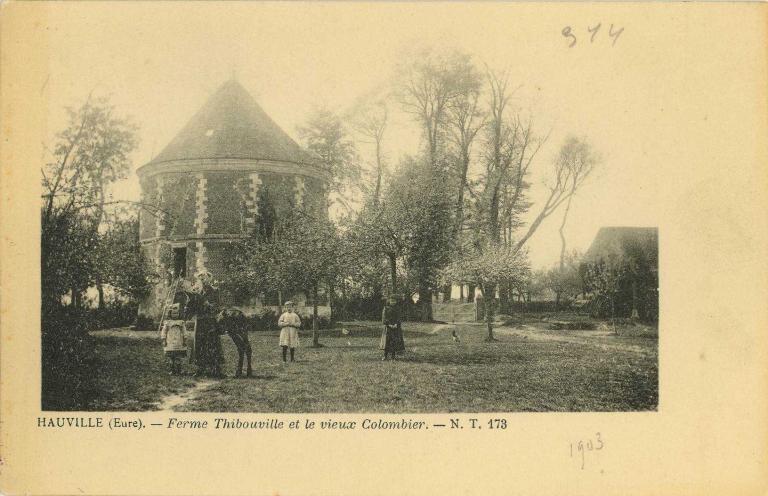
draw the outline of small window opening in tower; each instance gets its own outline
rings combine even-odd
[[[174,260],[174,273],[175,277],[186,277],[187,273],[186,268],[187,265],[186,260],[187,248],[185,247],[173,248]]]

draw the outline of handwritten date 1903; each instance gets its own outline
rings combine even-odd
[[[588,452],[599,451],[603,449],[605,445],[602,439],[600,432],[597,432],[593,438],[589,438],[576,441],[570,443],[570,457],[575,458],[579,461],[581,470],[584,470],[585,466],[585,462]]]

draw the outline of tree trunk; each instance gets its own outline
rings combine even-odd
[[[568,199],[559,230],[559,234],[561,241],[560,262],[559,266],[561,272],[565,269],[566,239],[564,235],[564,231],[573,196],[571,195]]]
[[[389,255],[390,271],[392,294],[397,294],[397,258],[393,255]]]
[[[511,294],[510,285],[507,281],[502,281],[499,286],[499,297],[500,309],[501,313],[508,313],[511,305]]]
[[[318,324],[318,288],[316,283],[312,288],[313,302],[313,312],[312,335],[312,347],[320,347],[319,339]]]
[[[476,286],[472,284],[469,284],[467,290],[467,303],[471,303],[475,301],[474,295],[475,297]]]
[[[100,310],[104,308],[105,304],[104,292],[103,285],[100,283],[97,284],[98,298],[98,309]]]
[[[348,302],[346,290],[346,280],[342,280],[341,285],[341,311],[339,316],[343,320],[347,320],[347,306]]]
[[[442,288],[443,296],[442,301],[445,303],[450,302],[451,300],[452,285],[453,284],[449,283]]]
[[[464,302],[464,284],[462,283],[460,284],[459,285],[459,302],[462,303]]]
[[[329,314],[329,319],[332,324],[335,320],[336,316],[334,311],[335,303],[335,285],[332,280],[328,282],[328,303],[330,315]]]
[[[421,286],[419,289],[419,291],[420,320],[424,322],[428,322],[432,321],[432,293],[431,289],[427,287]]]
[[[635,320],[639,319],[639,315],[637,302],[638,298],[637,284],[635,275],[633,273],[632,278],[632,304],[631,319]]]
[[[381,138],[376,139],[376,150],[377,172],[374,194],[374,205],[378,207],[379,203],[381,186],[382,180],[382,171],[381,148]]]
[[[458,243],[460,233],[463,222],[464,214],[463,210],[464,204],[464,191],[467,181],[467,176],[470,160],[468,146],[470,145],[464,145],[462,148],[459,178],[459,183],[455,208],[453,231],[453,237],[454,243]]]
[[[487,332],[486,341],[496,341],[493,331],[494,314],[495,306],[495,285],[485,285],[481,288],[483,295],[483,299]]]

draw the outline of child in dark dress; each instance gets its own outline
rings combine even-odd
[[[383,329],[380,341],[380,349],[384,351],[384,356],[382,360],[386,360],[391,356],[392,360],[396,358],[396,354],[405,351],[405,347],[402,333],[401,318],[396,296],[390,296],[382,312],[382,319]]]

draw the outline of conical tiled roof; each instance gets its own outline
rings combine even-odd
[[[220,87],[167,146],[149,164],[156,164],[171,161],[193,159],[239,159],[270,160],[297,163],[314,163],[313,157],[305,151],[273,121],[237,81],[231,80]]]

